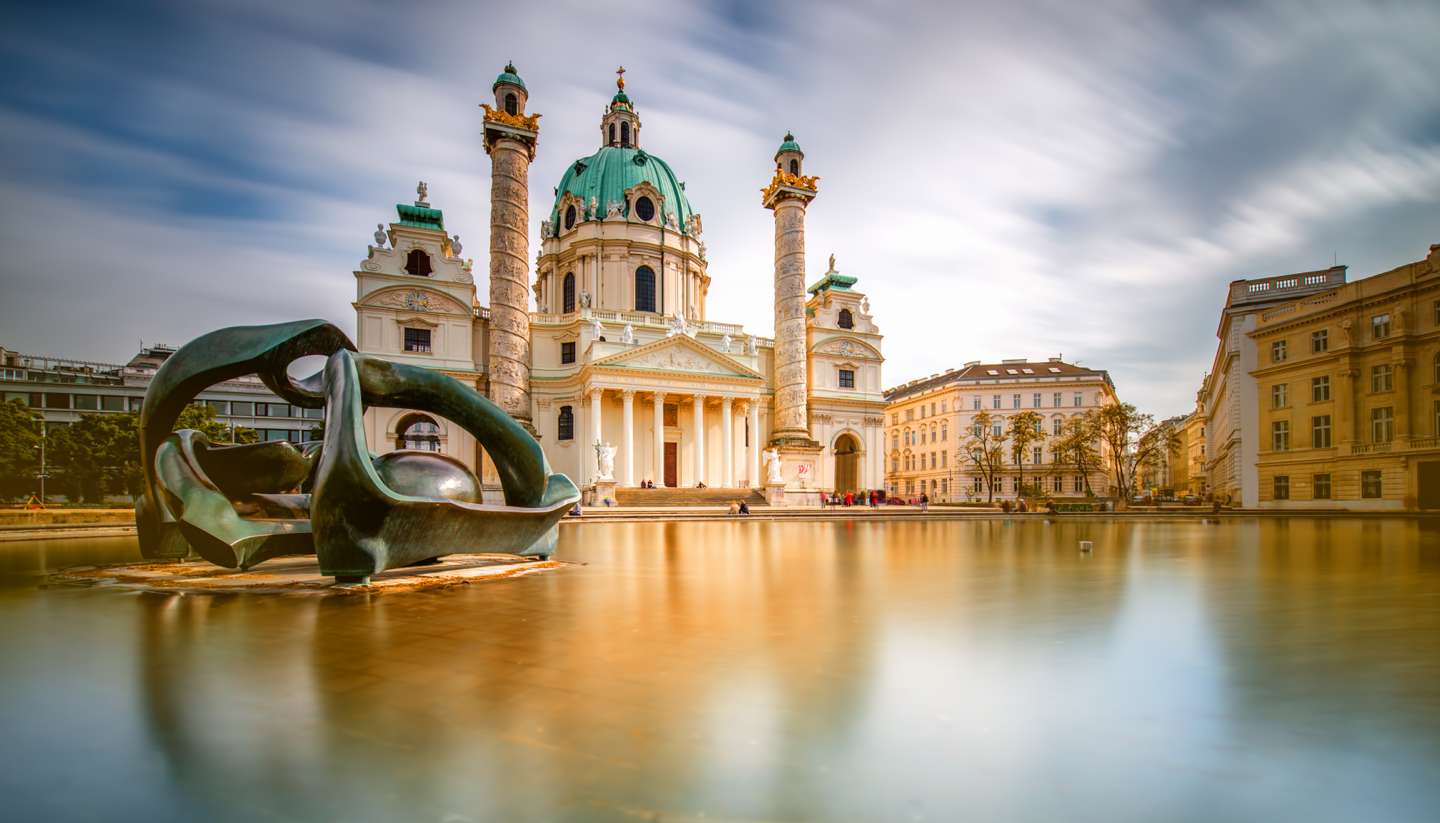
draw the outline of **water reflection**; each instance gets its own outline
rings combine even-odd
[[[1440,530],[1411,520],[1102,523],[1063,521],[610,524],[562,530],[562,555],[587,564],[556,573],[450,590],[370,598],[127,595],[112,591],[13,591],[0,598],[1,651],[16,673],[3,681],[6,742],[27,754],[0,786],[27,817],[101,816],[121,796],[128,811],[155,819],[588,820],[592,819],[867,820],[918,819],[1422,819],[1440,798],[1428,777],[1440,763]],[[50,774],[86,774],[85,789],[62,797],[35,789]]]

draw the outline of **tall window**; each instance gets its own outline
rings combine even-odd
[[[431,353],[431,330],[405,327],[403,331],[404,339],[404,352]]]
[[[838,328],[849,329],[854,329],[854,324],[852,313],[847,309],[841,309],[838,315],[837,322]]]
[[[616,142],[616,125],[613,121],[609,126],[608,131],[608,141],[610,145],[614,145]]]
[[[575,277],[573,272],[567,272],[564,276],[562,283],[562,313],[571,313],[575,311],[576,300]]]
[[[1055,392],[1052,397],[1053,405],[1054,407],[1058,408],[1063,405],[1061,392]]]
[[[647,266],[641,266],[636,270],[635,279],[635,309],[639,311],[652,312],[656,311],[656,289],[655,274],[652,269]]]
[[[1319,500],[1326,500],[1331,499],[1331,475],[1327,473],[1313,475],[1313,498]]]
[[[1033,393],[1032,399],[1034,408],[1038,408],[1043,406],[1041,393]]]
[[[572,364],[576,362],[576,341],[566,341],[561,343],[561,364]]]
[[[997,438],[1003,437],[1003,422],[998,421],[993,423],[992,428],[992,435]]]
[[[1330,378],[1327,376],[1312,378],[1312,402],[1324,402],[1330,400]]]
[[[560,407],[557,424],[557,440],[573,440],[574,436],[574,425],[573,408],[567,405]]]
[[[504,100],[504,107],[507,114],[514,115],[518,115],[518,101],[516,95],[512,93],[507,93]]]
[[[1332,444],[1331,415],[1320,415],[1312,417],[1312,448],[1329,448]]]
[[[621,147],[630,147],[630,127],[628,122],[622,122],[620,131],[621,135]]]
[[[1276,500],[1288,500],[1290,496],[1289,476],[1278,475],[1273,478],[1273,498]]]
[[[1435,433],[1440,436],[1440,400],[1435,400],[1433,407],[1433,415],[1435,426]]]
[[[1433,365],[1433,369],[1434,379],[1437,384],[1440,384],[1440,352],[1439,352],[1434,356]]]
[[[1032,463],[1039,465],[1043,463],[1043,447],[1034,447],[1032,450]]]
[[[1371,410],[1372,443],[1378,444],[1392,442],[1394,433],[1393,407],[1379,407]]]
[[[972,409],[977,411],[981,410],[982,406],[982,400],[979,395],[972,397]]]
[[[992,395],[992,409],[1001,409],[1001,395]]]
[[[1382,497],[1382,476],[1380,470],[1366,470],[1361,472],[1361,494],[1362,498],[1375,499]]]
[[[798,160],[792,158],[789,162],[789,170],[790,174],[795,175],[799,175],[799,164]]]
[[[1328,351],[1328,330],[1321,330],[1312,332],[1311,337],[1312,353],[1322,353]]]
[[[1052,436],[1059,436],[1061,433],[1061,429],[1063,422],[1063,418],[1057,417],[1052,419]]]
[[[566,231],[573,228],[576,221],[577,213],[574,204],[567,206],[564,217],[564,223]]]
[[[1288,396],[1288,384],[1281,383],[1272,386],[1272,408],[1282,408],[1289,404],[1287,402]]]
[[[855,372],[851,369],[839,369],[839,388],[850,389],[855,388]]]
[[[1021,394],[1012,394],[1012,408],[1017,409],[1021,408]]]
[[[1277,451],[1287,451],[1289,443],[1289,425],[1288,421],[1272,421],[1272,450]]]
[[[407,273],[417,276],[429,276],[432,271],[429,255],[419,249],[413,249],[408,253],[405,268]]]
[[[1285,340],[1273,341],[1271,347],[1271,361],[1276,363],[1285,361],[1287,357],[1287,344]]]
[[[940,439],[942,443],[948,440],[948,424],[942,424],[940,430]]]
[[[1393,389],[1393,373],[1392,366],[1387,364],[1373,366],[1371,372],[1371,393],[1388,392]]]
[[[1372,339],[1378,340],[1388,338],[1391,331],[1391,321],[1389,313],[1376,315],[1372,317]]]
[[[401,449],[409,449],[431,451],[440,451],[439,426],[434,420],[423,416],[415,416],[405,419],[399,427],[396,448]]]

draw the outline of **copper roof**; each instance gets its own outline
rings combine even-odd
[[[884,391],[886,402],[892,402],[954,383],[971,383],[1088,376],[1110,382],[1108,372],[1076,365],[1058,360],[1034,361],[1017,360],[990,364],[974,363],[936,375],[911,381]]]

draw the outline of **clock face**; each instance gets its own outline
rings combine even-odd
[[[429,310],[433,308],[432,304],[428,295],[420,291],[410,291],[405,295],[404,300],[405,305],[408,309],[415,310]]]

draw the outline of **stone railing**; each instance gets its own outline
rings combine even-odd
[[[1230,285],[1230,303],[1235,304],[1253,300],[1270,299],[1277,297],[1284,297],[1288,293],[1302,294],[1343,285],[1346,281],[1346,267],[1337,266],[1327,270],[1284,275],[1248,280],[1239,280]]]

